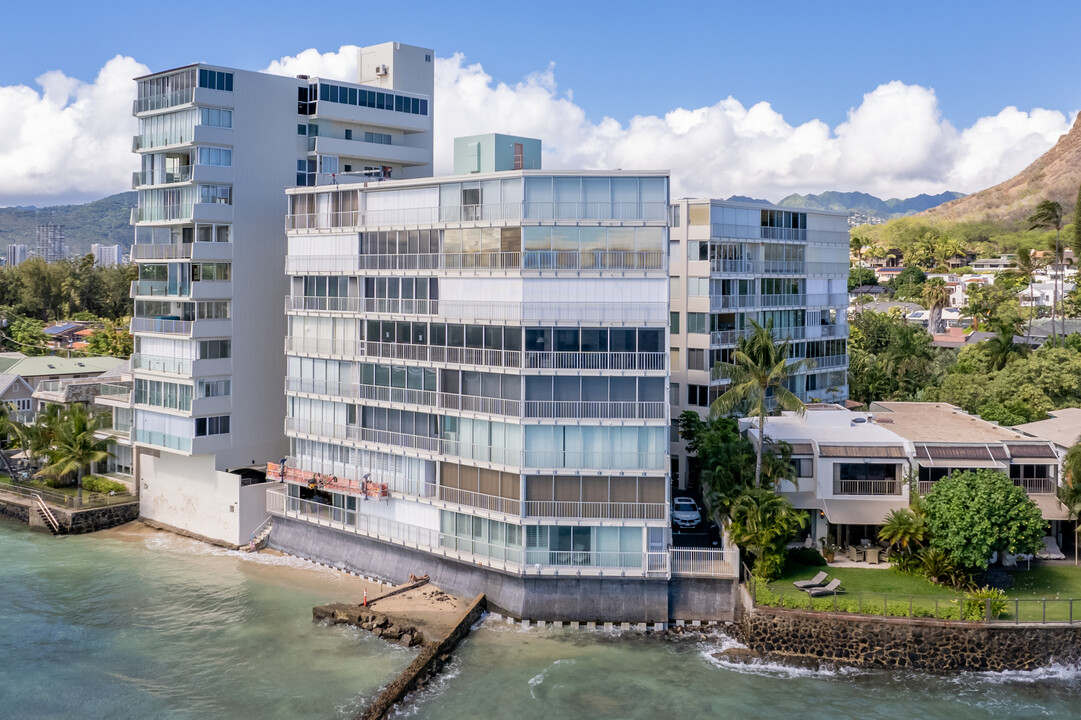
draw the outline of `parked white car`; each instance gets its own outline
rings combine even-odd
[[[698,528],[702,521],[701,513],[694,499],[687,497],[675,497],[672,502],[671,519],[674,529],[691,530]]]

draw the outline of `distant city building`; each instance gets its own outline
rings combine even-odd
[[[121,258],[120,246],[116,244],[111,245],[97,244],[92,244],[91,251],[95,260],[95,265],[99,267],[106,267],[120,264]]]
[[[454,174],[485,173],[503,171],[541,168],[541,140],[536,139],[492,133],[482,135],[454,138]]]
[[[25,244],[9,244],[7,252],[6,264],[9,266],[15,266],[25,261],[29,254],[29,246]]]
[[[36,231],[36,249],[37,255],[47,262],[56,262],[64,257],[65,249],[65,229],[63,225],[48,223],[38,225]]]

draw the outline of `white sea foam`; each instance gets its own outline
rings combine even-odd
[[[448,685],[462,673],[462,660],[456,655],[452,655],[450,659],[429,683],[422,689],[408,695],[405,702],[396,706],[391,717],[396,718],[403,718],[416,716],[420,708],[429,701],[442,695],[446,690]]]
[[[718,668],[739,673],[784,678],[805,678],[809,677],[822,678],[852,677],[867,671],[856,668],[822,665],[816,668],[804,667],[766,660],[756,660],[749,662],[731,661],[718,658],[715,654],[732,649],[745,649],[745,645],[725,634],[698,644],[699,653],[706,662]]]
[[[1075,664],[1056,664],[1047,667],[1029,670],[990,671],[980,672],[964,672],[954,677],[952,682],[964,684],[975,683],[1006,684],[1028,684],[1045,682],[1052,683],[1074,684],[1081,679],[1081,665]]]
[[[553,662],[540,673],[529,679],[528,684],[531,697],[536,700],[535,689],[541,685],[547,677],[550,671],[562,665],[575,665],[577,661],[574,659],[561,659]]]
[[[295,556],[245,552],[223,548],[203,541],[174,534],[165,530],[145,538],[145,545],[149,550],[161,552],[170,552],[181,554],[223,557],[263,565],[307,570],[340,576],[343,571],[315,563]]]

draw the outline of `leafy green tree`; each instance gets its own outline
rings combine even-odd
[[[1063,474],[1064,480],[1067,486],[1073,488],[1081,488],[1081,437],[1080,435],[1076,443],[1070,447],[1065,456],[1063,462]]]
[[[796,510],[786,498],[767,488],[756,487],[748,489],[733,502],[730,512],[729,536],[739,545],[747,549],[754,557],[752,571],[755,576],[764,580],[770,580],[777,576],[784,563],[785,545],[795,532],[806,526],[808,521],[807,512]]]
[[[105,461],[113,455],[107,448],[115,442],[115,438],[108,436],[99,439],[94,434],[107,425],[105,415],[92,416],[81,403],[73,403],[70,407],[63,411],[59,417],[55,427],[55,436],[47,454],[50,463],[37,474],[41,476],[51,476],[61,478],[75,473],[78,490],[78,497],[81,504],[82,496],[82,479],[93,463]]]
[[[133,339],[126,328],[117,328],[112,321],[105,321],[104,326],[91,333],[87,340],[87,351],[94,355],[107,355],[117,357],[129,357],[133,351]]]
[[[1064,251],[1060,239],[1060,234],[1063,224],[1063,212],[1061,204],[1056,201],[1046,200],[1038,204],[1035,211],[1028,219],[1030,229],[1043,228],[1055,228],[1055,234],[1054,243],[1051,247],[1053,258],[1053,264],[1062,264]],[[1052,338],[1056,340],[1055,325],[1055,318],[1056,306],[1059,294],[1057,289],[1058,285],[1056,281],[1051,311],[1051,326]]]
[[[989,367],[993,370],[1001,370],[1012,360],[1024,356],[1029,350],[1028,346],[1014,342],[1014,338],[1019,332],[1021,324],[1020,317],[1005,315],[996,318],[995,329],[996,335],[982,343],[989,360]]]
[[[1040,510],[1023,489],[1017,486],[1004,473],[984,469],[955,473],[935,483],[932,492],[922,500],[932,547],[947,552],[954,561],[966,568],[985,569],[993,553],[1034,553],[1042,547],[1042,538],[1046,535],[1048,524],[1042,518]]]
[[[50,340],[43,330],[45,325],[42,321],[30,318],[19,318],[11,323],[7,334],[14,343],[14,349],[28,355],[43,355],[47,353]]]
[[[878,284],[877,277],[873,269],[867,268],[855,268],[850,270],[848,282],[848,291],[850,292],[857,287],[864,286],[873,286]]]
[[[796,412],[801,416],[806,412],[803,402],[784,385],[801,369],[813,367],[811,361],[805,359],[793,361],[789,357],[790,347],[787,341],[776,342],[772,334],[772,320],[763,327],[751,319],[752,332],[747,338],[741,338],[733,354],[731,363],[718,363],[713,373],[730,381],[728,388],[711,406],[711,416],[727,415],[742,409],[758,419],[758,434],[755,485],[760,485],[766,416],[772,408]]]
[[[688,453],[697,459],[698,477],[689,479],[699,481],[703,494],[703,499],[713,518],[718,520],[727,513],[732,502],[746,489],[752,486],[754,481],[755,447],[739,433],[738,422],[732,418],[715,417],[705,421],[695,411],[684,411],[679,418],[680,437],[686,440]]]

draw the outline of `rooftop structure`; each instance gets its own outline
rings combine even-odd
[[[541,169],[541,141],[537,139],[492,133],[481,135],[454,138],[454,174],[486,173],[511,170],[534,169]]]
[[[1015,430],[1024,435],[1043,439],[1052,442],[1059,448],[1060,452],[1064,452],[1075,444],[1081,441],[1081,408],[1063,408],[1063,409],[1048,411],[1049,419],[1014,426]]]

